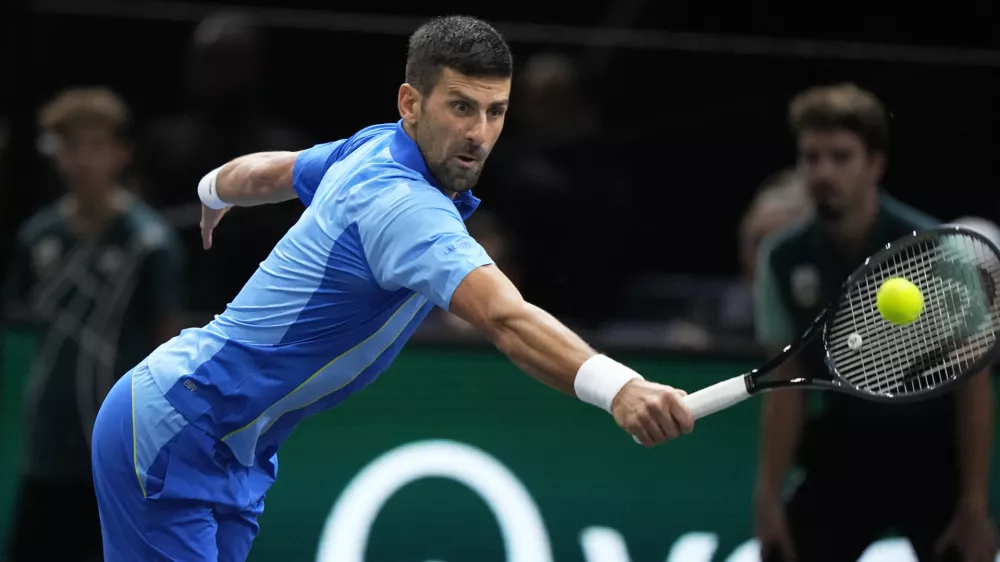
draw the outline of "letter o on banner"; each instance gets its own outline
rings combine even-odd
[[[387,501],[400,489],[411,482],[425,478],[446,478],[462,483],[480,496],[492,512],[498,524],[504,542],[507,562],[552,562],[551,548],[543,520],[531,496],[514,474],[488,453],[468,445],[442,440],[431,440],[406,444],[384,454],[362,469],[346,487],[328,517],[320,537],[316,562],[363,562],[370,531],[378,514]]]

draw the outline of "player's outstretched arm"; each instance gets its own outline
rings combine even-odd
[[[477,327],[506,355],[523,370],[540,381],[560,391],[602,408],[611,413],[618,424],[647,447],[675,438],[693,429],[693,417],[683,401],[684,392],[670,387],[646,381],[635,371],[595,351],[573,332],[545,311],[526,302],[511,282],[492,264],[472,270],[459,285],[452,296],[449,310]]]
[[[297,197],[293,184],[294,168],[299,152],[262,152],[247,155],[237,158],[210,172],[203,177],[198,186],[198,193],[202,203],[201,220],[200,224],[204,248],[209,249],[212,244],[212,232],[231,206],[245,207],[287,201]]]
[[[243,207],[282,202],[296,198],[297,195],[293,187],[293,171],[299,152],[260,152],[239,157],[227,163],[206,175],[199,184],[199,194],[206,205],[212,207],[221,207],[236,206]]]

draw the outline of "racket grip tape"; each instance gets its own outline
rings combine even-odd
[[[695,419],[701,418],[732,406],[744,400],[750,396],[744,374],[720,382],[688,395],[683,399]]]

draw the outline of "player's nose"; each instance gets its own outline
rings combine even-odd
[[[487,143],[488,127],[487,119],[484,113],[483,115],[473,121],[467,129],[465,137],[469,144],[478,148],[483,146]]]

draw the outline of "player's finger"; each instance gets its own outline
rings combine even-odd
[[[685,434],[689,433],[693,430],[694,424],[694,419],[693,414],[686,404],[683,399],[683,395],[678,394],[684,391],[679,391],[675,395],[676,399],[672,402],[670,410],[673,417],[681,431]]]
[[[784,560],[788,562],[796,562],[797,558],[797,554],[793,545],[789,534],[786,529],[784,532],[780,533],[778,540],[778,545],[782,553]]]
[[[997,546],[994,540],[980,540],[977,545],[976,560],[979,560],[987,562],[993,562],[997,554]]]
[[[689,414],[686,419],[682,412],[686,410],[682,398],[678,395],[676,391],[672,391],[663,395],[662,400],[664,415],[666,422],[676,433],[671,438],[675,438],[690,432],[693,425],[693,420]]]
[[[761,542],[760,555],[760,560],[779,560],[782,562],[796,562],[794,551],[790,550],[787,542],[779,536],[770,538],[765,542]]]
[[[648,414],[640,418],[643,427],[646,431],[654,445],[664,442],[670,438],[668,434],[659,422],[658,418],[662,416],[657,410],[650,410]]]
[[[648,433],[641,424],[637,424],[629,430],[632,434],[634,439],[640,444],[648,448],[653,446],[654,444]]]
[[[211,222],[206,216],[206,210],[203,205],[201,212],[201,216],[199,224],[200,232],[204,249],[206,250],[210,248],[211,244],[211,227],[209,226]]]
[[[659,417],[657,421],[669,441],[677,438],[681,435],[681,431],[675,420],[673,418],[669,411],[664,411]]]
[[[786,562],[797,562],[797,558],[795,555],[794,551],[790,545],[787,541],[782,541],[779,545],[779,549],[782,554],[782,560]]]
[[[670,411],[670,407],[669,403],[665,397],[667,395],[663,395],[660,402],[655,409],[653,420],[663,433],[666,440],[670,439],[674,439],[680,436],[680,430],[673,417]]]
[[[938,539],[934,547],[935,554],[939,557],[943,556],[946,549],[952,544],[953,536],[953,528],[949,526],[943,534]]]

